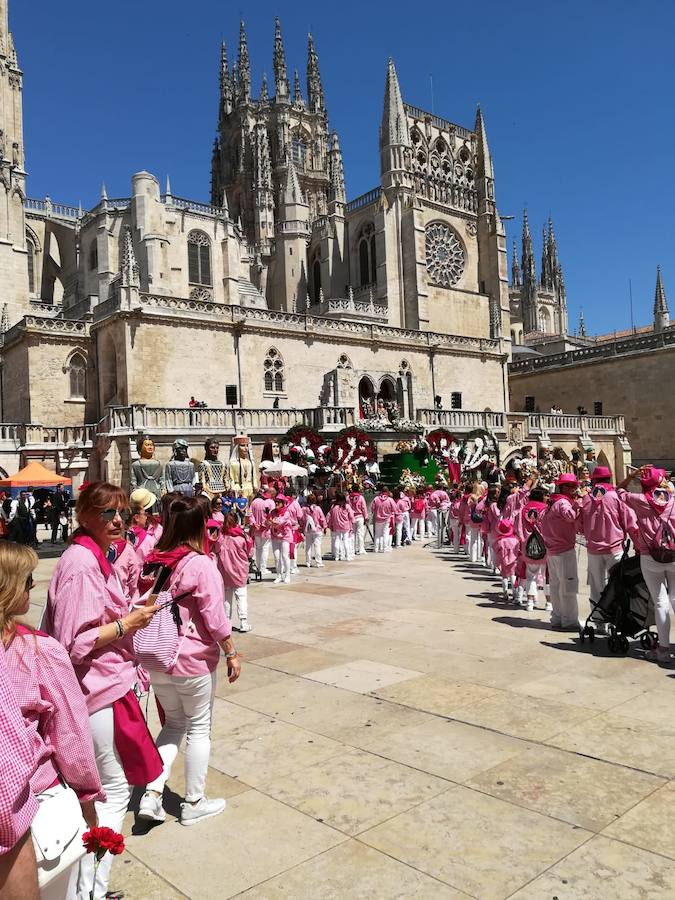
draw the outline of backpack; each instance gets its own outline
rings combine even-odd
[[[675,498],[671,502],[669,507],[666,507],[659,517],[660,523],[657,539],[655,541],[655,545],[649,548],[650,556],[656,561],[663,564],[667,564],[675,562],[675,535],[669,523],[669,514],[672,510]],[[665,520],[663,513],[667,514]]]
[[[532,560],[541,560],[545,558],[546,554],[546,548],[542,537],[536,527],[533,527],[532,531],[527,540],[525,546],[525,556]]]
[[[173,579],[170,567],[162,566],[155,580],[151,593],[156,595],[155,605],[159,606],[159,611],[155,614],[146,627],[135,632],[132,639],[136,662],[151,672],[171,673],[178,659],[185,636],[192,630],[192,618],[188,621],[181,636],[182,619],[177,600],[182,598],[174,598],[168,586],[161,590],[160,586]],[[194,554],[190,553],[180,562],[173,573],[174,577],[182,567]]]
[[[472,522],[476,524],[481,524],[484,520],[484,516],[473,507],[471,511],[470,517]]]

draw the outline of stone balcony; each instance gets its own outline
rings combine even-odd
[[[386,302],[378,301],[374,296],[373,286],[368,286],[354,290],[350,286],[347,298],[337,298],[321,299],[317,305],[311,308],[311,313],[323,317],[377,322],[386,324],[388,316],[388,306]]]

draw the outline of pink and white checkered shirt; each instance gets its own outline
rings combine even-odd
[[[20,633],[15,635],[5,652],[7,671],[20,707],[37,766],[29,781],[33,794],[39,794],[54,784],[60,774],[65,782],[75,791],[81,801],[105,799],[96,765],[87,709],[81,690],[67,652],[55,639],[40,634]]]
[[[125,695],[137,680],[132,639],[130,634],[102,647],[96,648],[100,626],[124,617],[129,612],[129,601],[125,595],[116,572],[105,578],[93,553],[85,547],[71,544],[60,558],[50,582],[45,620],[45,630],[62,644],[68,652],[85,699],[89,715],[107,706]]]
[[[9,852],[28,830],[38,810],[38,803],[31,790],[29,781],[36,769],[36,761],[31,744],[6,666],[4,648],[0,641],[0,850],[0,855]]]

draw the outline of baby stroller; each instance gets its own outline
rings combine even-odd
[[[597,624],[602,623],[607,626],[608,646],[611,653],[626,653],[629,648],[629,638],[639,638],[645,650],[653,648],[657,642],[657,635],[649,629],[655,624],[654,614],[649,592],[642,575],[639,556],[628,557],[630,541],[626,540],[622,559],[610,569],[607,584],[580,632],[581,644],[588,638],[593,644]]]
[[[249,558],[249,574],[248,581],[250,582],[252,578],[254,581],[258,582],[262,581],[262,574],[260,570],[255,562],[253,558]]]

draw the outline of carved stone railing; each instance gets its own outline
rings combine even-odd
[[[404,103],[404,108],[407,113],[413,117],[421,121],[429,119],[431,123],[441,130],[452,131],[459,137],[469,139],[473,136],[473,132],[463,127],[425,111],[417,107]]]
[[[48,196],[43,200],[27,198],[24,203],[24,207],[27,213],[31,213],[40,214],[50,218],[56,218],[72,220],[77,220],[82,214],[82,210],[79,208],[59,203],[54,203]]]
[[[147,432],[153,434],[180,433],[201,435],[229,433],[234,434],[241,430],[254,433],[277,433],[299,424],[319,430],[334,430],[354,424],[354,409],[342,407],[323,407],[300,409],[261,409],[165,407],[147,407],[140,404],[128,407],[111,407],[98,427],[98,432],[113,435]]]
[[[46,447],[65,450],[73,448],[84,448],[93,446],[96,429],[95,425],[71,426],[45,426],[38,424],[20,425],[21,431],[20,437],[22,445],[28,447]]]
[[[14,423],[0,423],[0,444],[8,444],[16,449],[21,445],[22,435],[22,425]]]
[[[509,371],[514,375],[589,361],[607,359],[612,357],[675,345],[675,327],[672,326],[660,332],[648,332],[644,334],[633,335],[615,340],[598,343],[563,353],[532,357],[512,362],[509,367]]]
[[[326,299],[311,309],[319,316],[350,315],[356,317],[375,319],[386,322],[388,315],[388,305],[375,302],[368,290],[362,290],[359,297],[354,292],[354,296],[345,298],[332,298]]]
[[[58,315],[62,312],[62,305],[49,303],[39,300],[30,300],[29,304],[31,312],[35,314],[50,317],[54,317]]]
[[[382,193],[381,187],[377,187],[353,199],[346,204],[346,212],[353,212],[359,209],[367,206],[375,202],[379,201]]]
[[[222,207],[209,204],[184,198],[176,197],[172,195],[162,194],[161,201],[167,205],[171,205],[175,207],[200,214],[223,218],[224,212]]]
[[[37,331],[50,334],[77,335],[83,337],[89,337],[89,324],[81,321],[72,321],[59,318],[45,317],[40,317],[33,315],[27,315],[5,333],[2,337],[2,344],[7,345],[27,331]]]
[[[78,320],[90,315],[92,311],[92,304],[97,298],[91,295],[84,298],[76,303],[69,306],[61,308],[60,314],[62,318]]]
[[[505,430],[505,414],[500,412],[462,410],[456,410],[416,409],[416,418],[424,425],[430,427],[441,427],[449,429],[469,431],[477,428],[481,428],[492,432]]]
[[[106,300],[95,305],[92,310],[94,321],[98,321],[105,318],[115,312],[120,308],[120,298],[118,294],[115,294]]]
[[[536,414],[528,414],[528,429],[531,434],[574,433],[583,434],[598,433],[625,435],[625,420],[622,415],[606,416],[598,416],[563,414]]]

